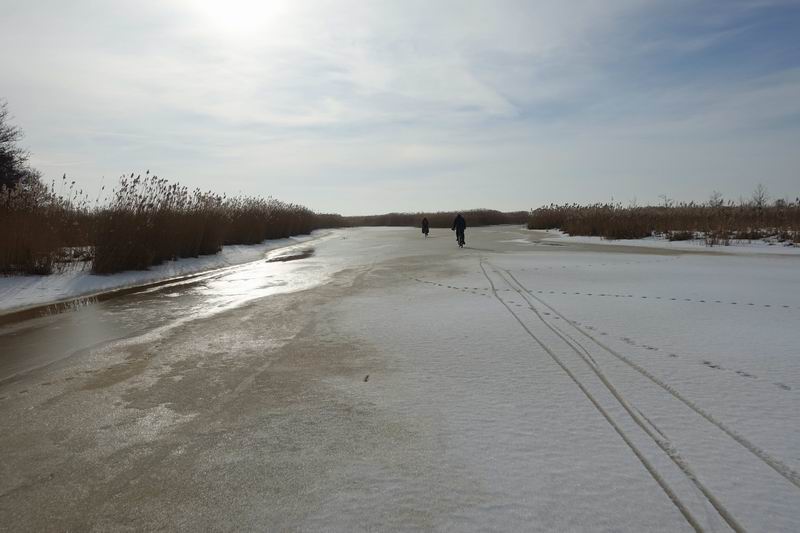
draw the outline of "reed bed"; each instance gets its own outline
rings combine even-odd
[[[306,207],[269,198],[239,196],[233,197],[188,188],[147,173],[122,177],[108,200],[91,202],[64,177],[60,188],[66,192],[58,194],[55,183],[46,188],[36,177],[9,187],[0,188],[0,274],[47,274],[65,269],[70,265],[91,263],[93,272],[103,274],[129,270],[142,270],[169,260],[217,253],[223,245],[250,244],[307,233],[322,227],[338,227],[346,225],[342,216],[330,214],[318,215]]]
[[[94,273],[106,274],[128,270],[141,270],[171,260],[217,253],[223,245],[250,244],[307,233],[315,229],[361,226],[418,226],[423,217],[428,217],[431,227],[450,227],[456,212],[416,213],[397,213],[359,217],[343,217],[337,214],[317,214],[305,207],[269,198],[240,196],[232,197],[189,188],[148,173],[141,175],[130,174],[122,177],[107,199],[90,202],[85,194],[65,177],[57,184],[44,186],[35,174],[12,187],[0,187],[0,274],[49,274],[76,265],[90,265]],[[526,223],[528,212],[505,213],[486,209],[463,211],[469,226]]]
[[[445,211],[447,212],[423,213],[390,213],[381,215],[344,217],[350,226],[419,226],[423,217],[428,219],[430,227],[443,228],[450,228],[457,213],[456,211]],[[529,213],[525,211],[513,212],[503,212],[486,209],[475,209],[473,210],[461,211],[469,227],[505,224],[525,224],[528,220]]]
[[[92,223],[87,201],[82,191],[76,189],[74,182],[69,183],[63,193],[57,193],[55,182],[48,186],[42,184],[36,176],[32,175],[10,187],[0,186],[0,273],[48,274],[63,270],[69,265],[86,257],[85,247],[90,243],[90,230]],[[61,185],[62,192],[67,181],[65,177]]]
[[[664,206],[633,206],[625,207],[619,204],[596,204],[583,206],[575,204],[551,205],[530,211],[528,229],[559,229],[571,235],[598,236],[608,239],[635,239],[653,236],[658,236],[672,240],[704,239],[708,245],[729,244],[731,240],[752,240],[772,238],[777,241],[793,244],[800,244],[800,198],[792,202],[781,200],[768,204],[762,199],[756,201],[692,203],[682,203]]]
[[[268,239],[277,239],[311,232],[316,226],[315,214],[303,206],[282,202],[273,198],[245,197],[234,197],[196,190],[147,174],[123,177],[108,206],[98,211],[93,269],[97,274],[142,269],[170,260],[217,253],[223,245],[242,244],[256,244]]]

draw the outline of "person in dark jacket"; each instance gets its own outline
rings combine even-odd
[[[462,215],[458,213],[453,222],[452,230],[456,231],[457,240],[459,247],[463,247],[465,243],[465,234],[466,224],[465,220]]]
[[[425,237],[428,237],[429,231],[429,222],[428,220],[425,216],[422,220],[422,224],[421,225],[422,229],[422,233],[423,233]]]

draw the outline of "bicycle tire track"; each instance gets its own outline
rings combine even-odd
[[[516,314],[513,310],[497,293],[497,289],[493,281],[486,271],[481,260],[480,267],[484,275],[490,284],[493,295],[499,301],[526,332],[551,358],[567,375],[575,384],[631,450],[640,462],[695,531],[700,532],[705,531],[697,520],[692,515],[674,491],[667,483],[654,467],[604,408],[599,403],[585,386],[548,346],[544,344]]]
[[[688,463],[679,453],[670,441],[654,433],[638,413],[638,409],[631,405],[629,400],[627,400],[611,382],[592,358],[588,358],[554,326],[547,322],[541,314],[528,299],[523,285],[516,281],[517,287],[506,279],[494,265],[488,263],[503,281],[523,298],[529,304],[529,308],[542,323],[554,333],[578,355],[591,369],[603,385],[623,408],[631,418],[683,473],[703,495],[722,518],[733,530],[742,533],[745,529],[710,490],[700,480]]]
[[[525,288],[527,294],[549,309],[581,334],[607,352],[632,368],[648,379],[662,388],[678,400],[719,429],[762,461],[797,488],[800,489],[800,474],[747,439],[733,430],[687,398],[673,387],[651,373],[643,367],[626,356],[611,348],[576,324],[557,309]],[[526,287],[518,281],[511,272],[505,270],[522,288]]]

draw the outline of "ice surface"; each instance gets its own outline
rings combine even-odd
[[[0,510],[19,524],[30,524],[38,514],[27,510],[70,500],[77,472],[116,488],[113,500],[92,496],[104,505],[79,524],[102,529],[291,529],[313,531],[417,530],[484,531],[798,531],[800,513],[800,256],[789,254],[693,254],[675,248],[607,247],[558,239],[559,246],[546,245],[534,234],[516,227],[468,228],[466,249],[457,249],[452,232],[435,229],[427,240],[414,228],[345,229],[277,255],[304,258],[286,262],[256,261],[184,285],[183,281],[0,332],[0,347],[36,351],[21,341],[73,329],[77,347],[103,317],[147,325],[140,334],[82,350],[62,363],[0,383],[0,445],[6,453],[0,463]],[[124,461],[155,466],[150,470],[125,469]]]
[[[364,339],[379,339],[378,348],[392,363],[392,370],[369,379],[380,382],[380,390],[369,398],[398,418],[414,424],[441,445],[436,490],[452,508],[435,528],[463,530],[602,530],[657,531],[701,530],[796,531],[800,522],[800,332],[800,266],[797,255],[739,255],[659,253],[604,253],[604,248],[530,247],[531,236],[508,239],[507,230],[490,230],[495,243],[506,243],[501,253],[492,253],[479,241],[473,254],[414,270],[412,287],[377,288],[348,303],[343,315],[347,330]],[[384,498],[415,501],[419,509],[429,509],[413,495],[412,480],[395,480],[385,494],[338,495],[319,513],[317,525],[332,524],[341,530],[359,525],[336,511],[347,506],[389,520]],[[360,471],[356,475],[380,482],[381,471]]]

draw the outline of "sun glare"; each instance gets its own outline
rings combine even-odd
[[[203,0],[186,2],[186,7],[197,14],[205,28],[216,34],[229,39],[235,39],[250,38],[260,33],[278,29],[284,24],[288,14],[289,3],[280,1],[232,0],[226,1]]]

